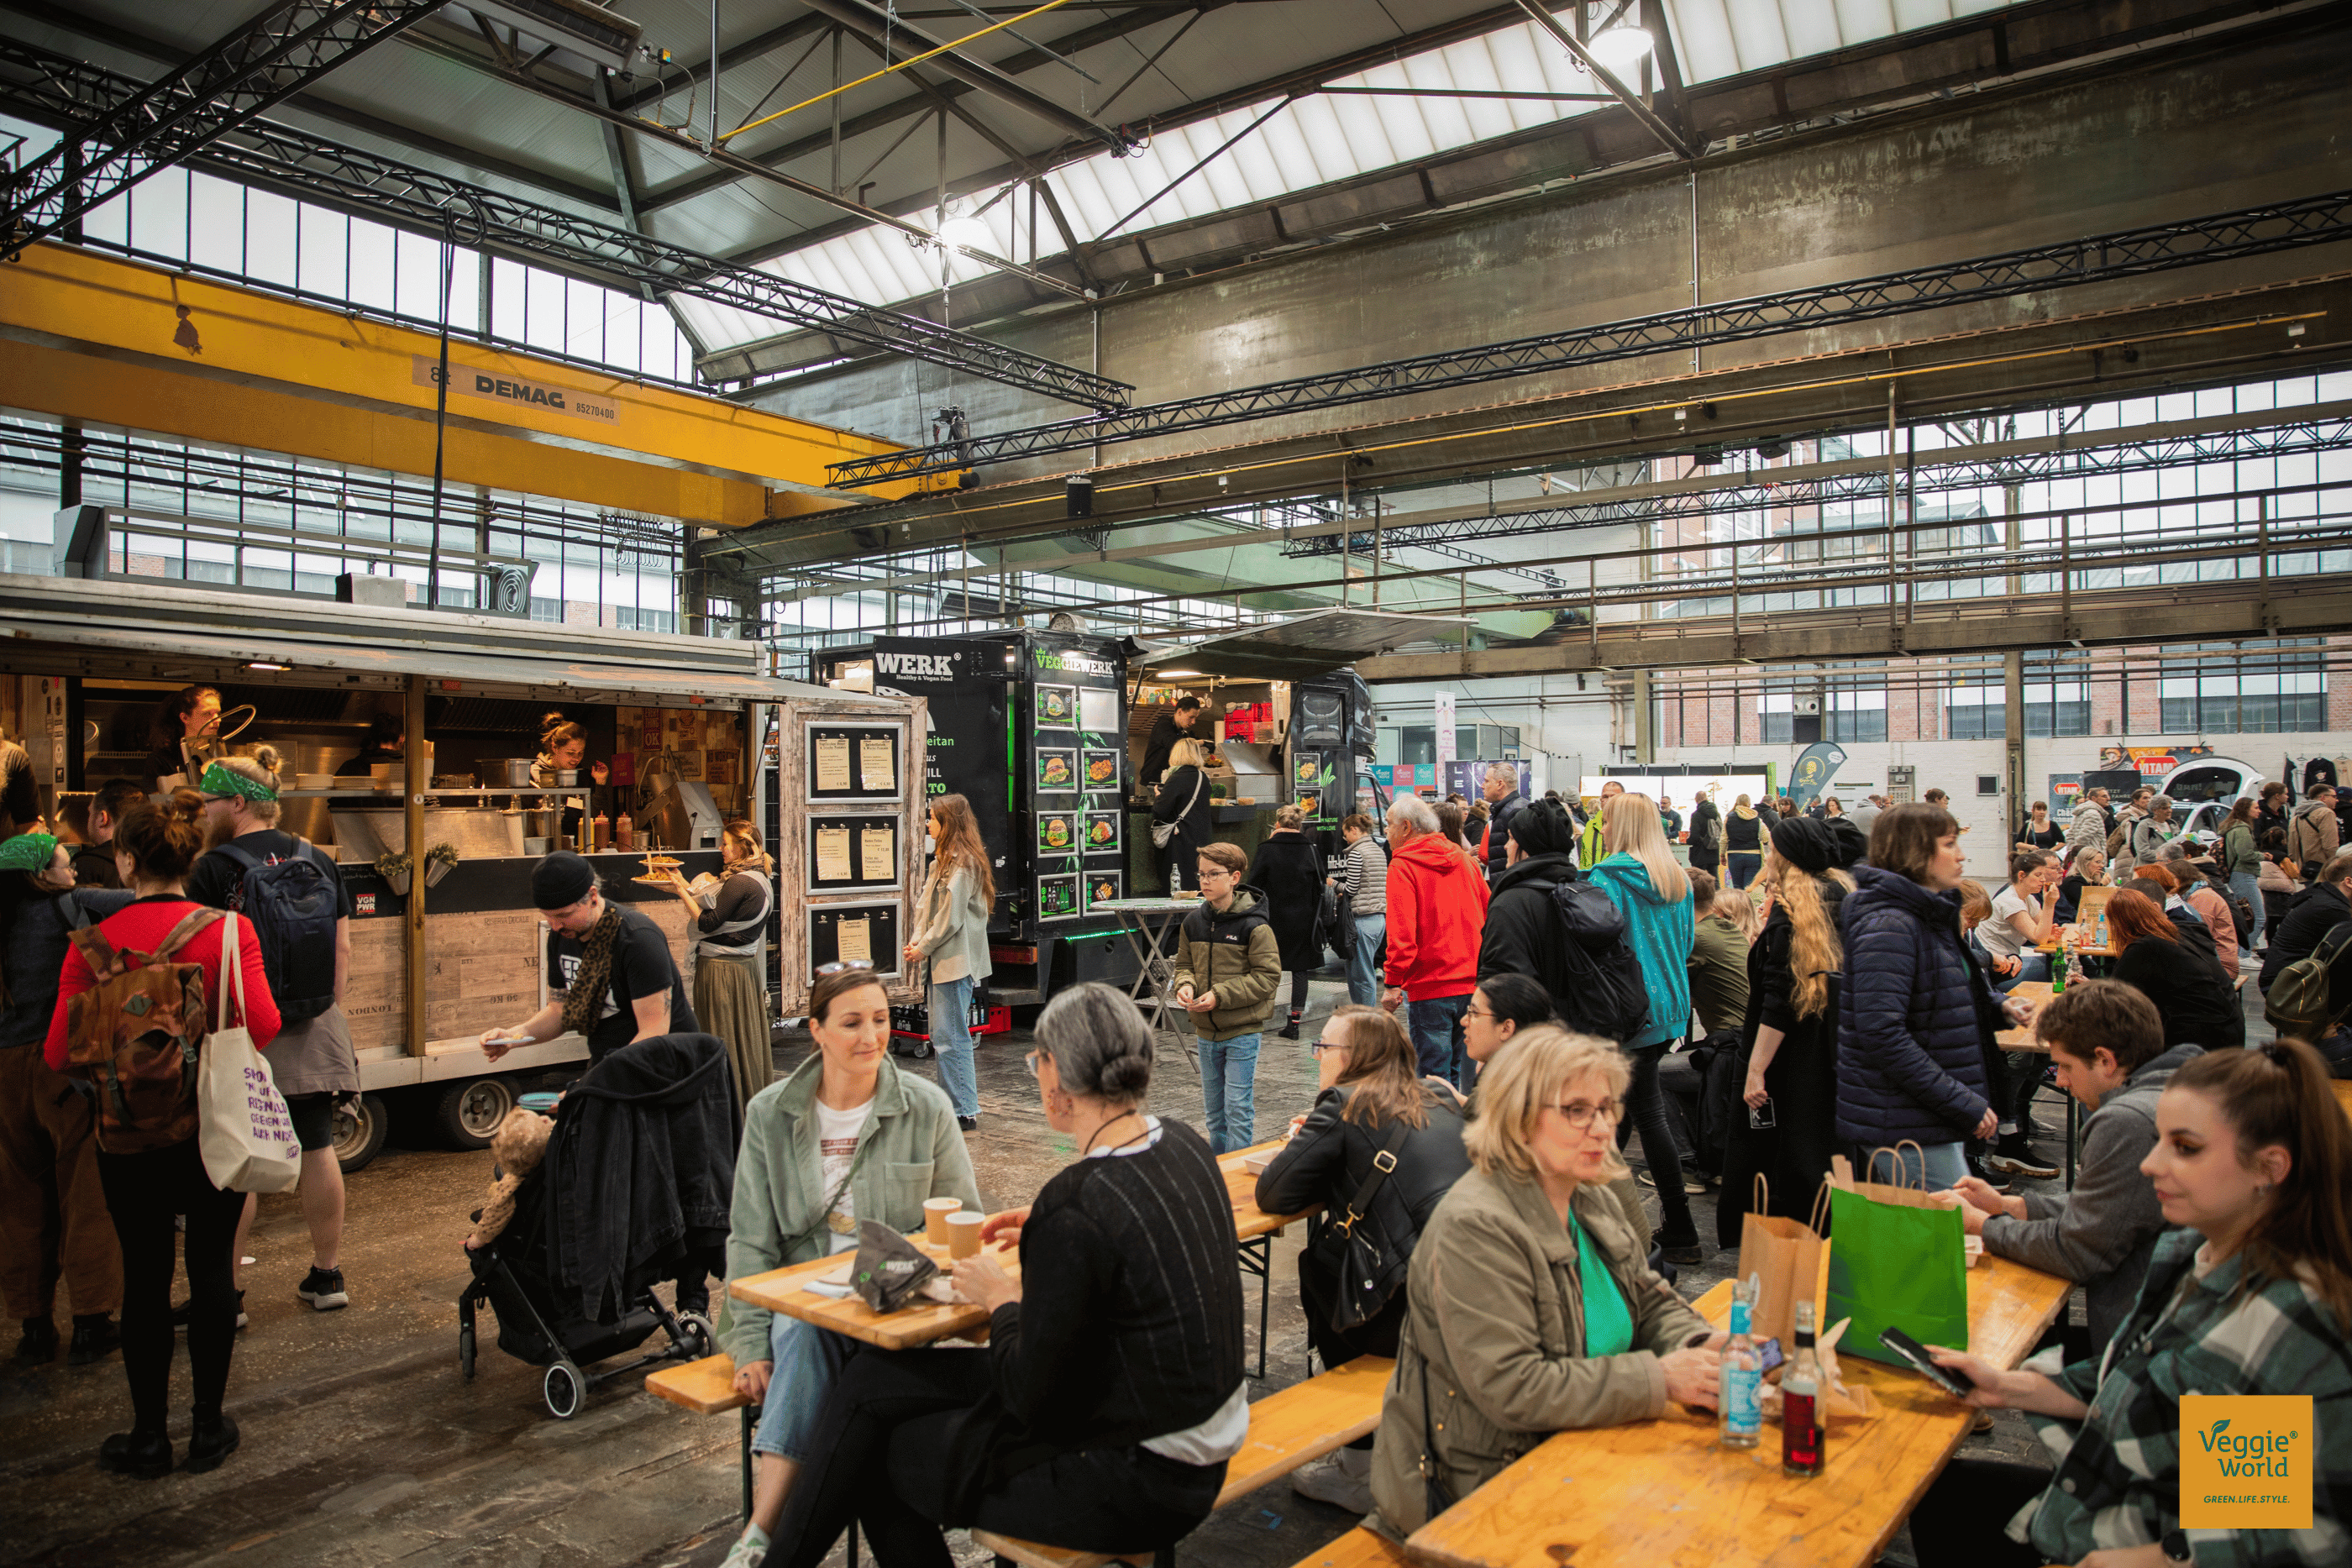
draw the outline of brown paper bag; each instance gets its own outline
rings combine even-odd
[[[1843,1155],[1832,1155],[1831,1176],[1825,1178],[1825,1186],[1864,1196],[1876,1202],[1916,1208],[1951,1208],[1960,1206],[1958,1193],[1948,1190],[1930,1191],[1909,1183],[1899,1153],[1903,1146],[1920,1147],[1915,1141],[1906,1140],[1896,1145],[1872,1150],[1872,1170],[1886,1169],[1898,1179],[1889,1182],[1855,1179],[1849,1158]],[[1891,1156],[1882,1162],[1878,1155]]]
[[[1830,1199],[1827,1181],[1816,1194],[1810,1224],[1769,1215],[1769,1183],[1760,1172],[1755,1176],[1752,1209],[1743,1217],[1737,1280],[1757,1279],[1759,1287],[1751,1319],[1756,1338],[1780,1337],[1785,1346],[1793,1346],[1793,1307],[1799,1300],[1812,1300],[1818,1281],[1822,1239],[1819,1231]]]

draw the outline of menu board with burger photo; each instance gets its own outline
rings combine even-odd
[[[1042,857],[1057,858],[1079,853],[1080,816],[1074,811],[1040,812],[1037,819],[1037,852]]]
[[[1078,756],[1076,749],[1039,747],[1034,753],[1034,787],[1038,793],[1074,793],[1077,791]]]

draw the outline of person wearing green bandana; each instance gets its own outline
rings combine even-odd
[[[318,1312],[339,1310],[350,1301],[339,1260],[345,1207],[341,1173],[331,1138],[336,1100],[361,1090],[355,1050],[342,1004],[350,962],[353,901],[331,852],[279,829],[278,753],[262,745],[249,757],[230,757],[209,763],[196,787],[205,799],[205,851],[187,881],[187,897],[199,904],[243,913],[253,872],[303,856],[319,867],[334,896],[332,938],[272,956],[271,988],[287,1019],[267,1057],[302,1150],[299,1192],[314,1263],[295,1293]],[[237,1243],[240,1259],[255,1207],[249,1198]]]
[[[1632,1069],[1613,1042],[1541,1025],[1518,1031],[1480,1074],[1477,1114],[1465,1139],[1472,1167],[1439,1202],[1411,1256],[1407,1309],[1372,1458],[1373,1528],[1400,1541],[1558,1431],[1656,1419],[1670,1404],[1711,1408],[1716,1399],[1721,1335],[1682,1301],[1646,1262],[1648,1238],[1630,1225],[1607,1185],[1622,1172],[1614,1144]]]

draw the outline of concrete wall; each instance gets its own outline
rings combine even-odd
[[[1156,401],[1641,315],[1692,304],[1695,211],[1699,297],[1718,301],[2337,189],[2346,171],[2343,31],[2185,57],[2173,52],[2134,72],[2036,90],[2004,89],[1716,159],[1695,177],[1671,170],[1604,178],[1404,230],[1118,296],[1099,307],[1099,335],[1084,307],[991,329],[1024,348],[1138,383],[1139,401]],[[929,414],[946,400],[961,403],[980,433],[1068,416],[1075,411],[926,366],[898,362],[802,377],[754,399],[772,411],[902,440],[928,440]],[[1757,341],[1708,352],[1710,368],[2059,315],[2322,270],[2317,257],[2292,255]],[[1387,407],[1427,412],[1689,370],[1686,353],[1402,400]],[[1356,425],[1366,417],[1357,407],[1251,424],[1252,435]],[[1226,433],[1201,432],[1110,450],[1113,460],[1221,444]],[[1084,465],[1070,453],[1037,471]]]

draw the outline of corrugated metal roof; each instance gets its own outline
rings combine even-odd
[[[1325,94],[1298,99],[1119,229],[1131,233],[1267,200],[1591,111],[1591,104],[1554,100]],[[2010,0],[1665,0],[1684,80],[1701,83],[2002,7]],[[1603,89],[1558,43],[1528,22],[1333,82],[1330,87],[1594,94]],[[1091,242],[1272,107],[1272,100],[1160,134],[1139,154],[1120,160],[1104,152],[1065,167],[1049,177],[1078,236]],[[807,246],[765,265],[781,275],[879,305],[908,299],[940,287],[940,259],[895,235],[871,229]],[[999,254],[1027,254],[1026,202],[1008,199],[979,215]],[[734,346],[772,335],[772,325],[751,318],[696,310],[697,330],[711,347]],[[986,275],[983,266],[954,256],[946,277],[959,285]]]

